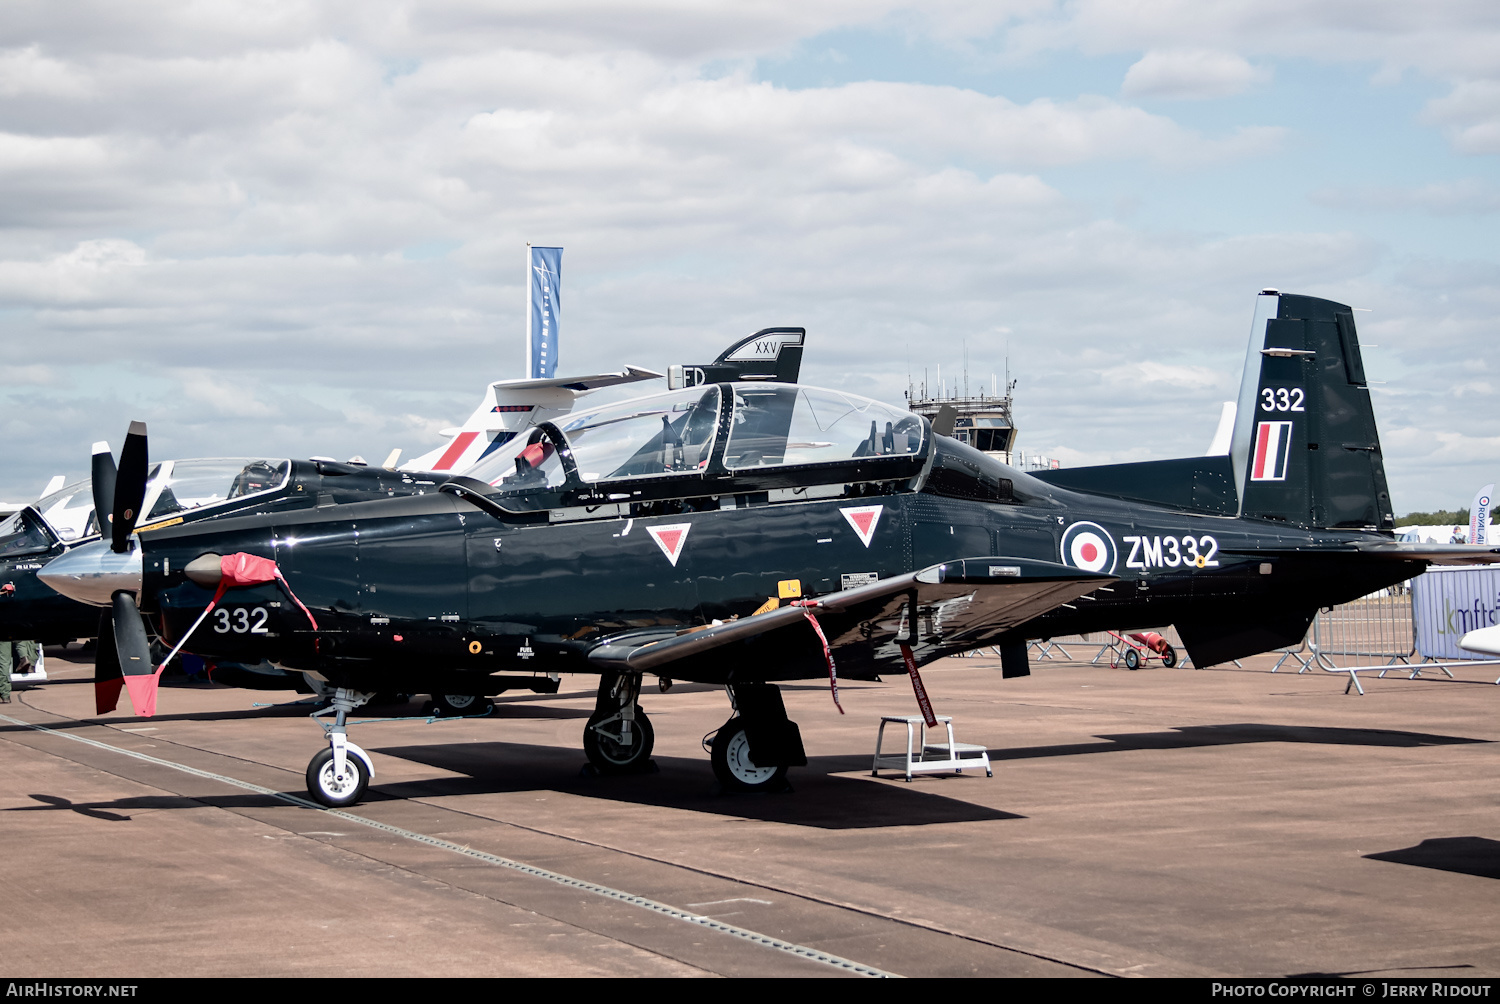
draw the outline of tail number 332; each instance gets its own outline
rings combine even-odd
[[[216,633],[225,634],[231,633],[240,634],[267,634],[268,611],[265,607],[257,606],[253,608],[241,607],[220,607],[214,613],[214,629]]]
[[[1260,392],[1262,397],[1261,410],[1268,412],[1305,412],[1305,391],[1301,388],[1278,387],[1280,388],[1263,387]]]
[[[1185,535],[1181,537],[1167,536],[1123,536],[1122,540],[1132,546],[1125,567],[1145,570],[1154,567],[1190,567],[1202,568],[1219,567],[1217,556],[1219,545],[1214,537],[1207,535],[1199,537]]]

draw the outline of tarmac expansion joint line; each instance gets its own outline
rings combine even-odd
[[[896,916],[855,903],[788,889],[761,881],[695,865],[672,861],[629,849],[445,805],[438,805],[419,798],[410,800],[475,819],[504,825],[538,835],[562,840],[713,878],[775,893],[906,927],[929,932],[1105,976],[1134,975],[1134,971],[1145,968],[1145,964],[1118,968],[1107,968],[1009,945],[937,924]]]
[[[135,751],[125,749],[60,730],[0,714],[0,721],[27,728],[149,763],[257,793],[407,839],[560,885],[650,911],[660,916],[690,924],[770,949],[868,978],[901,978],[899,974],[889,972],[810,947],[789,942],[640,896],[545,869],[360,816],[343,810],[328,808],[306,798]]]

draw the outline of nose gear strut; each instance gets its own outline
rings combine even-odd
[[[315,722],[319,716],[333,712],[335,716],[333,723],[317,722],[324,730],[330,746],[313,756],[306,773],[307,789],[311,797],[328,807],[342,807],[354,804],[361,798],[373,773],[373,765],[367,753],[347,739],[347,717],[350,712],[368,702],[375,694],[340,687],[335,690],[330,705],[311,714]]]

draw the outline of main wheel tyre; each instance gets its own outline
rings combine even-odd
[[[1141,659],[1137,650],[1133,649],[1127,649],[1124,654],[1124,664],[1128,670],[1134,671],[1138,669],[1141,663]]]
[[[1174,648],[1169,645],[1165,647],[1161,657],[1164,668],[1173,668],[1177,663],[1177,656]]]
[[[637,705],[628,741],[622,742],[620,737],[622,721],[616,716],[603,719],[590,719],[584,730],[583,743],[588,760],[603,774],[622,774],[638,772],[646,768],[654,748],[654,730],[648,717]],[[602,722],[602,729],[595,727]]]
[[[481,715],[487,713],[489,702],[485,696],[462,694],[431,694],[434,708],[443,715],[457,717]]]
[[[346,771],[343,777],[335,777],[332,748],[324,748],[310,761],[306,774],[307,789],[311,797],[326,806],[338,808],[355,804],[362,798],[369,781],[369,772],[363,762],[352,754],[346,756]]]
[[[726,789],[742,791],[778,791],[785,787],[786,767],[758,767],[750,758],[748,741],[742,720],[736,716],[727,722],[716,733],[711,749],[711,762],[715,775]]]

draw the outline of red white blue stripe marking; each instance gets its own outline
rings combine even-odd
[[[1292,436],[1293,423],[1289,421],[1281,422],[1263,422],[1258,423],[1250,481],[1286,481]]]

